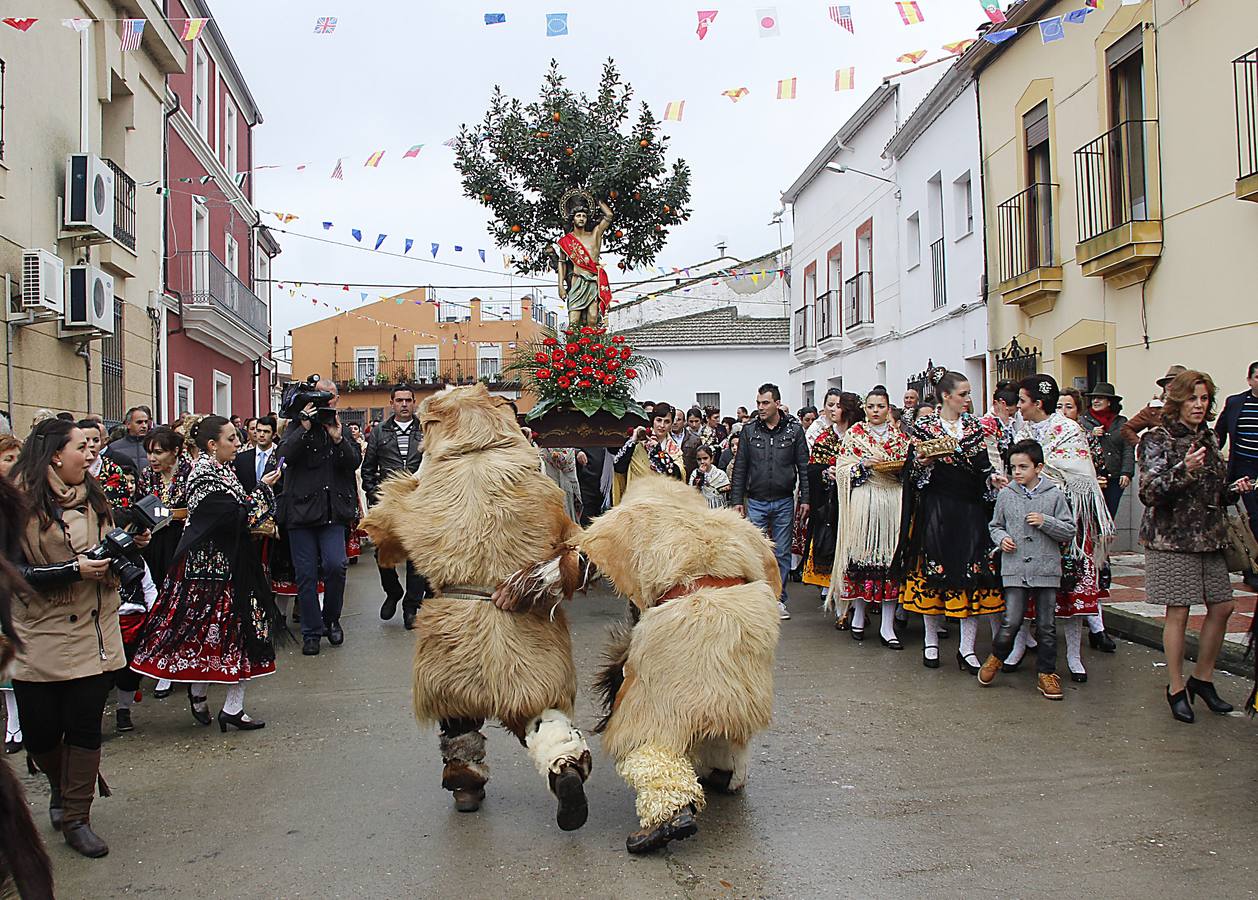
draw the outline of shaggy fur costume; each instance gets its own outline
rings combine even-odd
[[[389,567],[408,559],[427,577],[436,595],[424,601],[417,617],[413,680],[414,711],[419,721],[498,719],[528,747],[539,769],[556,772],[568,762],[588,773],[589,758],[582,735],[570,724],[577,686],[568,625],[562,608],[536,608],[520,612],[503,612],[487,599],[490,591],[515,571],[558,556],[578,528],[565,513],[563,492],[539,470],[537,452],[523,436],[506,400],[491,396],[483,385],[446,390],[424,400],[418,411],[425,439],[424,459],[417,474],[399,473],[382,484],[379,501],[361,524],[377,546],[380,565]],[[488,774],[481,758],[464,760]],[[530,729],[537,719],[545,723],[544,735]]]

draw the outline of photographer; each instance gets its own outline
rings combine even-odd
[[[48,777],[51,794],[49,813],[54,829],[61,830],[67,844],[85,857],[102,857],[109,847],[90,827],[90,811],[96,789],[101,757],[101,719],[115,671],[126,665],[118,615],[120,599],[109,559],[93,559],[86,554],[101,543],[112,524],[108,501],[89,472],[88,438],[74,423],[52,418],[38,424],[26,441],[13,476],[30,507],[16,564],[34,592],[18,601],[13,610],[15,632],[23,647],[17,656],[13,684],[22,721],[25,743],[32,761]]]
[[[279,503],[279,521],[287,530],[290,551],[298,585],[304,655],[318,655],[322,636],[327,635],[330,645],[339,646],[345,638],[339,621],[343,604],[347,562],[346,543],[348,529],[357,517],[357,490],[355,473],[362,459],[357,444],[345,436],[335,409],[338,398],[335,382],[314,376],[296,387],[285,401],[283,414],[291,420],[280,443],[278,453],[286,462],[284,491]],[[321,580],[325,588],[322,616],[319,609],[318,585]]]
[[[381,483],[398,471],[417,472],[422,458],[423,435],[414,414],[415,406],[413,389],[405,385],[397,385],[391,390],[390,399],[393,414],[371,433],[367,440],[361,472],[362,485],[369,504],[375,505]],[[380,613],[381,620],[390,620],[395,614],[398,603],[402,602],[404,628],[411,630],[420,605],[428,590],[428,583],[422,574],[416,572],[409,560],[406,565],[406,588],[404,592],[395,568],[379,567],[381,582],[386,594]]]

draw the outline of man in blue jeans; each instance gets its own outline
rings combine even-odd
[[[773,542],[782,585],[779,600],[780,617],[784,620],[791,618],[787,606],[787,588],[791,557],[791,540],[796,489],[806,490],[809,452],[804,430],[799,421],[782,410],[778,385],[767,383],[758,388],[757,415],[742,430],[732,478],[731,500],[738,512],[764,531]],[[807,502],[801,505],[804,516],[809,512]]]

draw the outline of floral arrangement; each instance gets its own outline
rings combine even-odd
[[[628,413],[645,417],[645,410],[633,398],[635,382],[644,377],[659,375],[661,368],[659,362],[636,352],[620,335],[608,335],[605,327],[573,326],[521,346],[508,370],[519,375],[524,389],[534,394],[539,401],[525,417],[531,421],[556,408],[573,407],[590,417],[602,410],[620,419]]]

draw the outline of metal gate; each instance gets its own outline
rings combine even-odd
[[[122,423],[125,410],[123,387],[124,353],[124,313],[125,301],[115,296],[114,301],[114,334],[104,339],[101,344],[102,400],[102,415],[108,428],[112,428]]]

